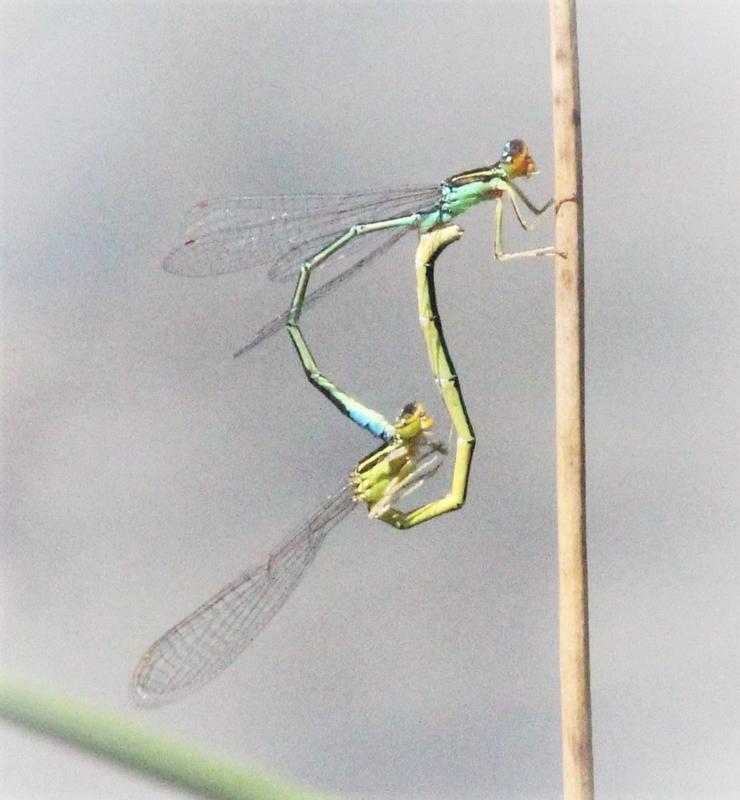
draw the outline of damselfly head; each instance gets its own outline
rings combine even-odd
[[[405,440],[414,438],[424,431],[433,428],[433,421],[431,417],[427,415],[425,410],[422,404],[415,401],[404,406],[394,424],[396,435],[400,438]]]
[[[503,166],[509,177],[515,178],[522,177],[528,177],[537,172],[537,167],[535,161],[529,154],[528,147],[524,141],[519,139],[513,139],[506,143],[503,149],[500,161],[499,163]]]

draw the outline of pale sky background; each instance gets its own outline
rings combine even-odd
[[[553,433],[553,286],[551,262],[491,263],[491,208],[478,209],[461,221],[467,235],[440,260],[437,292],[478,441],[466,508],[403,535],[356,512],[335,531],[286,608],[230,670],[200,692],[162,710],[138,711],[126,696],[130,671],[149,642],[263,554],[338,485],[376,442],[337,413],[305,380],[286,334],[277,336],[245,359],[230,354],[288,301],[292,287],[255,297],[245,275],[191,281],[163,273],[160,260],[178,241],[185,210],[202,198],[247,193],[334,191],[425,183],[495,160],[509,137],[525,137],[542,169],[526,188],[540,202],[551,194],[552,155],[546,3],[363,3],[260,4],[3,3],[3,379],[2,665],[13,674],[299,783],[352,800],[550,800],[561,793]],[[740,797],[738,538],[738,176],[738,3],[606,3],[582,0],[579,21],[583,117],[586,232],[588,502],[594,741],[597,793],[602,800],[695,800]],[[327,375],[389,416],[415,397],[439,412],[417,325],[410,239],[306,316],[304,330]],[[183,795],[20,730],[1,728],[2,796],[13,800],[166,800]],[[533,234],[510,241],[529,246],[552,241],[551,217]]]

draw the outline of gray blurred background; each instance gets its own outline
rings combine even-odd
[[[308,386],[286,334],[236,362],[230,354],[289,300],[292,286],[257,294],[246,274],[197,281],[164,274],[160,260],[178,242],[185,210],[202,198],[247,193],[333,191],[436,182],[456,171],[494,161],[508,137],[527,139],[542,171],[526,188],[540,202],[551,194],[552,154],[546,3],[377,3],[3,4],[3,504],[1,588],[3,670],[308,786],[355,800],[557,798],[561,786],[553,442],[553,281],[550,261],[491,262],[492,207],[476,209],[461,221],[467,235],[439,261],[440,307],[479,441],[466,508],[402,535],[355,512],[331,537],[287,607],[231,669],[199,693],[158,711],[139,711],[128,701],[127,684],[136,659],[151,641],[272,546],[336,487],[375,443]],[[586,230],[588,517],[596,789],[600,798],[727,798],[740,796],[738,669],[738,176],[738,4],[582,2],[579,19],[583,118]],[[417,324],[411,239],[306,315],[304,330],[327,375],[389,416],[414,397],[428,403],[446,433]],[[2,796],[16,800],[174,798],[181,794],[21,731],[2,727]],[[510,226],[510,246],[550,243],[552,217],[525,239]]]

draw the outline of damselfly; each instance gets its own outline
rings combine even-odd
[[[140,659],[132,678],[132,694],[137,704],[149,707],[167,703],[208,682],[232,662],[258,634],[281,608],[315,557],[328,533],[353,510],[358,501],[366,504],[373,519],[387,514],[398,500],[414,490],[440,466],[445,447],[432,434],[432,421],[420,403],[406,405],[394,424],[394,437],[358,464],[345,485],[275,548],[264,563],[243,573],[195,611],[160,637]]]
[[[520,226],[529,229],[517,201],[521,201],[533,214],[540,215],[552,205],[552,199],[539,209],[514,181],[536,173],[536,165],[523,140],[510,140],[504,147],[501,158],[494,164],[458,173],[435,185],[343,194],[248,196],[207,200],[195,206],[186,219],[185,242],[166,257],[163,268],[171,273],[189,276],[203,276],[245,271],[267,270],[271,280],[288,281],[301,271],[290,309],[263,326],[235,355],[242,355],[282,328],[296,324],[302,311],[351,277],[413,229],[421,233],[445,225],[480,202],[495,199],[494,257],[499,260],[555,254],[551,246],[507,254],[503,248],[503,199],[509,199]],[[320,288],[306,293],[312,271],[335,254],[344,256],[342,270]]]

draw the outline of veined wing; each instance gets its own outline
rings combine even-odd
[[[353,486],[347,485],[325,502],[322,507],[272,551],[266,563],[242,574],[186,618],[168,631],[147,650],[136,667],[132,680],[132,693],[136,704],[149,707],[167,703],[209,681],[234,661],[280,609],[296,586],[330,530],[354,509]]]
[[[345,268],[330,279],[306,294],[302,307],[304,311],[329,294],[338,286],[358,274],[362,268],[388,250],[408,232],[408,228],[390,228],[352,241],[348,247],[358,244],[346,257]],[[244,355],[263,341],[284,328],[288,320],[290,308],[261,327],[249,342],[233,354],[235,358]],[[341,257],[341,251],[333,257]]]
[[[164,269],[179,275],[202,276],[273,267],[272,278],[279,278],[285,274],[285,261],[296,267],[355,223],[379,221],[430,208],[439,198],[439,186],[428,186],[337,195],[303,195],[247,196],[206,201],[193,208],[187,217],[183,243],[165,258]]]

